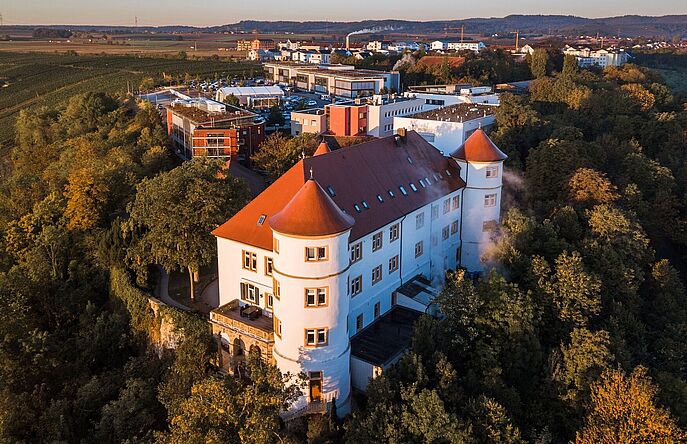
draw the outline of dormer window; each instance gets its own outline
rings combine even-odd
[[[370,208],[368,204],[364,199],[362,202],[362,205],[366,210]]]
[[[412,183],[409,184],[409,185],[411,189],[415,192],[419,191],[418,190],[416,186]]]
[[[305,247],[305,261],[324,261],[328,260],[328,249],[325,245],[325,247]]]
[[[408,194],[406,190],[403,186],[399,186],[399,188],[401,192],[404,196],[407,196]]]
[[[257,223],[258,226],[262,226],[266,219],[266,215],[261,215],[258,220]]]
[[[332,186],[330,185],[328,186],[327,187],[327,192],[329,193],[331,197],[335,197],[336,195],[336,194]]]

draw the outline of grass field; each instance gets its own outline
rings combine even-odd
[[[260,68],[254,64],[216,60],[178,60],[166,58],[107,55],[77,55],[0,52],[0,146],[3,154],[12,143],[14,123],[18,112],[25,108],[44,105],[54,106],[64,102],[71,96],[88,91],[122,94],[127,92],[128,84],[134,89],[147,77],[160,78],[164,75],[172,78],[182,76],[188,73],[191,77],[212,78],[217,74],[245,76],[259,72]]]

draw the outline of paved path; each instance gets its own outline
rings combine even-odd
[[[185,311],[193,311],[192,309],[178,302],[169,296],[168,288],[169,284],[169,275],[163,268],[158,266],[159,276],[158,282],[154,292],[155,296],[167,305],[175,307]]]
[[[219,307],[219,288],[218,279],[215,279],[206,286],[203,290],[199,298],[199,301],[203,302],[211,307]]]

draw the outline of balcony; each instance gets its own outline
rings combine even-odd
[[[270,342],[274,341],[273,323],[273,319],[264,315],[260,308],[252,306],[245,306],[241,308],[238,298],[228,303],[215,309],[210,312],[210,321],[225,328],[252,336],[259,340]]]

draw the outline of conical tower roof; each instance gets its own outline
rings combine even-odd
[[[341,233],[353,227],[355,220],[349,215],[345,214],[315,180],[311,178],[305,182],[301,188],[285,206],[281,211],[272,216],[269,220],[269,225],[274,231],[288,235],[303,236],[321,236]]]
[[[330,148],[329,147],[325,141],[322,141],[317,148],[313,155],[313,156],[317,156],[323,154],[325,154],[331,152]]]
[[[505,160],[508,156],[499,149],[491,140],[482,129],[477,129],[458,149],[451,154],[452,158],[464,160],[470,162],[496,162]]]

